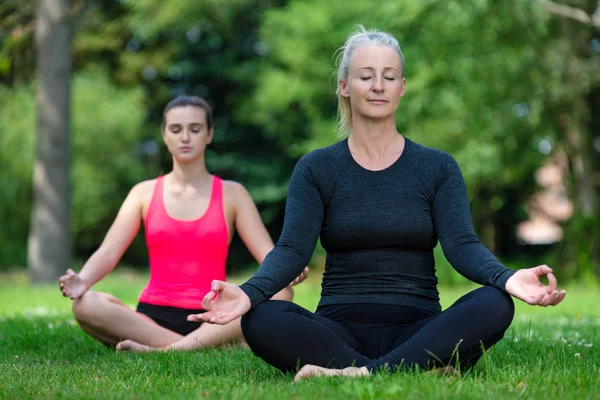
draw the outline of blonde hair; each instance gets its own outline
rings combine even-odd
[[[363,25],[358,25],[357,30],[350,34],[343,46],[337,49],[339,66],[337,76],[338,85],[336,90],[336,94],[338,98],[338,111],[337,134],[340,136],[344,136],[352,131],[352,112],[349,98],[342,96],[339,85],[339,81],[347,81],[348,77],[349,68],[353,54],[358,48],[371,44],[388,47],[396,51],[401,58],[402,75],[404,71],[404,58],[398,42],[391,34],[373,29],[369,30],[365,29]]]

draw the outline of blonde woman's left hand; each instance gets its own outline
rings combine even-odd
[[[533,268],[519,270],[507,280],[505,288],[509,294],[531,305],[537,305],[545,307],[550,305],[555,306],[563,300],[566,294],[565,290],[557,291],[557,281],[552,273],[552,269],[546,265],[541,265]],[[539,280],[542,275],[547,275],[549,285],[545,285]]]

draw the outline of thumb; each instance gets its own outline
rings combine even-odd
[[[68,274],[66,275],[74,275],[75,273],[72,269],[68,268],[70,269],[67,269],[66,273]]]

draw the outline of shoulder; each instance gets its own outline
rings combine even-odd
[[[448,168],[458,168],[458,165],[452,155],[442,150],[426,146],[415,142],[405,137],[406,145],[407,157],[410,163],[419,171],[430,178],[440,178]]]
[[[405,138],[406,141],[411,150],[411,159],[416,161],[420,160],[438,165],[454,161],[454,158],[448,153],[442,150],[426,146],[413,141],[407,138]]]
[[[301,158],[301,161],[319,163],[330,162],[332,159],[335,160],[339,159],[343,152],[345,141],[346,140],[342,140],[331,145],[313,150],[308,153]]]
[[[313,150],[302,157],[298,162],[296,166],[296,171],[301,172],[307,172],[313,175],[333,174],[340,169],[344,159],[344,152],[345,140],[344,140],[326,147]]]
[[[151,179],[140,182],[133,186],[129,193],[128,197],[131,197],[140,200],[144,200],[148,198],[152,195],[157,179]]]
[[[248,195],[248,190],[240,183],[235,181],[229,180],[222,180],[222,189],[225,196],[232,197],[236,197],[242,195]]]
[[[229,180],[222,180],[223,200],[227,207],[232,207],[235,209],[245,209],[250,206],[254,204],[254,202],[248,190],[242,184],[235,181]]]

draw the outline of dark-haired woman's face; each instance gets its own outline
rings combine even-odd
[[[208,130],[207,125],[206,111],[202,108],[193,106],[174,107],[166,113],[165,120],[165,127],[162,133],[163,139],[171,155],[179,162],[186,162],[193,161],[203,156],[207,145],[212,141],[213,133],[213,129]]]

